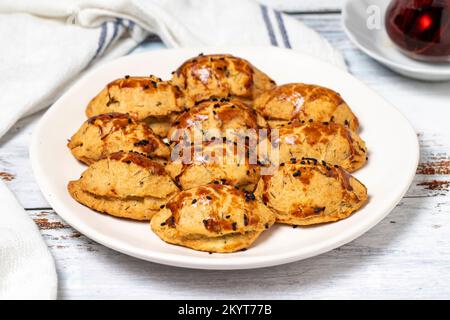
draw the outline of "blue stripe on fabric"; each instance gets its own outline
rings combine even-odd
[[[128,26],[131,32],[132,31],[133,31],[135,25],[134,21],[130,20],[129,21],[129,26]]]
[[[279,11],[275,11],[275,14],[280,31],[282,36],[283,42],[286,48],[292,48],[290,43],[286,28],[284,23],[282,15]]]
[[[113,28],[113,33],[111,37],[111,38],[106,46],[104,51],[106,51],[113,42],[117,36],[118,34],[119,27],[121,24],[121,20],[123,19],[117,18],[114,23]]]
[[[97,57],[100,53],[101,52],[104,45],[107,34],[107,26],[106,22],[103,22],[101,26],[101,31],[98,43],[98,46],[94,56],[91,61],[97,58]]]
[[[274,32],[268,13],[268,8],[264,5],[260,5],[261,10],[264,22],[265,22],[267,30],[270,40],[271,44],[275,46],[278,46],[277,40],[275,36]]]

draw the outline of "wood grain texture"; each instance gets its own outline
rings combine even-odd
[[[300,12],[305,13],[318,12],[322,13],[333,12],[339,12],[345,0],[256,0],[265,5],[270,6],[278,10],[286,12]]]
[[[40,114],[23,119],[5,136],[0,140],[0,178],[5,180],[39,227],[56,260],[59,277],[59,297],[68,299],[81,298],[178,298],[182,299],[223,298],[315,298],[319,299],[332,298],[450,298],[450,156],[449,144],[450,138],[449,120],[450,83],[425,83],[400,77],[367,57],[353,46],[342,31],[339,14],[328,14],[330,1],[317,1],[319,6],[310,11],[321,11],[321,14],[301,14],[295,16],[317,31],[343,52],[350,70],[353,74],[393,103],[412,123],[418,133],[421,149],[421,158],[417,174],[407,194],[388,217],[371,230],[356,240],[340,248],[320,256],[278,267],[243,271],[209,271],[189,270],[153,264],[123,255],[102,246],[88,239],[70,227],[55,214],[43,198],[34,180],[28,156],[28,146],[32,131]],[[153,40],[142,45],[140,50],[161,46]]]

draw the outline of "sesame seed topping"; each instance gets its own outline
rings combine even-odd
[[[319,213],[326,210],[324,209],[327,207],[318,207],[314,208],[314,213]]]

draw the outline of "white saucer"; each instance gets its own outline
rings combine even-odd
[[[384,16],[389,1],[385,0],[348,0],[343,7],[342,16],[342,25],[347,35],[356,46],[371,57],[399,74],[416,79],[430,81],[441,81],[450,80],[450,63],[428,63],[417,61],[407,57],[398,50],[388,36],[385,30],[384,23]],[[367,25],[367,20],[373,13],[377,6],[382,20],[380,24],[381,28],[377,29],[369,29]]]

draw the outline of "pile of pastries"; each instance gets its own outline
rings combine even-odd
[[[68,146],[75,158],[88,166],[79,179],[68,183],[68,192],[78,202],[98,212],[117,217],[151,222],[151,230],[165,242],[208,252],[232,252],[248,249],[261,233],[271,228],[274,223],[302,226],[331,222],[346,218],[364,205],[367,200],[367,188],[350,174],[366,164],[367,150],[364,142],[358,135],[359,126],[358,119],[339,94],[330,89],[316,85],[300,83],[278,85],[269,77],[246,60],[226,54],[200,55],[185,61],[173,74],[169,81],[154,76],[142,77],[125,76],[110,83],[90,101],[86,109],[87,119],[69,141]],[[252,144],[247,137],[243,146],[245,152],[236,152],[238,134],[229,135],[244,129],[277,133],[276,139],[271,135]],[[233,155],[233,161],[213,161],[206,156],[194,156],[192,161],[185,163],[176,157],[180,144],[191,154]],[[250,161],[250,151],[259,150],[262,140],[278,150],[277,156]],[[200,143],[193,142],[195,135],[201,135]],[[267,167],[273,168],[267,175]]]

